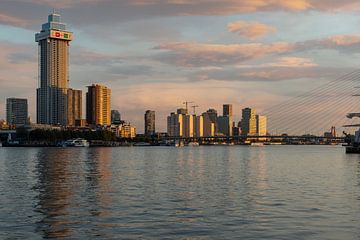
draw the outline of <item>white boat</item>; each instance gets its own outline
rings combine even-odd
[[[255,142],[251,143],[251,146],[257,147],[261,147],[264,146],[264,143],[260,142]]]
[[[197,142],[190,142],[189,141],[188,146],[195,147],[199,146],[199,143]]]
[[[67,147],[89,147],[89,142],[87,140],[80,138],[76,138],[78,139],[72,139],[65,141],[62,145],[62,146]]]
[[[184,142],[180,140],[176,140],[175,143],[175,147],[183,147],[184,146]]]

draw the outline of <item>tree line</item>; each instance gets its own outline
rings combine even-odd
[[[117,140],[116,136],[113,132],[105,130],[87,131],[62,130],[37,129],[30,131],[21,128],[17,129],[16,138],[22,141],[39,141],[58,142],[76,138],[81,138],[85,139],[89,141],[94,140],[111,141],[115,141]]]

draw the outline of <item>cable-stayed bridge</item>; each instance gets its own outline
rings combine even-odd
[[[268,119],[268,130],[271,135],[280,135],[285,133],[292,136],[301,136],[306,134],[310,135],[323,136],[324,132],[329,132],[332,126],[336,127],[338,136],[341,136],[343,131],[353,133],[355,128],[345,128],[344,125],[352,125],[360,122],[357,118],[347,118],[348,113],[355,113],[360,112],[360,106],[359,102],[360,92],[360,70],[356,70],[336,79],[330,81],[325,84],[315,88],[312,90],[291,98],[277,105],[271,107],[265,110],[265,114]]]

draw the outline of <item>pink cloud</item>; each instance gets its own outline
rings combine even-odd
[[[276,59],[276,61],[272,63],[264,64],[259,65],[262,67],[281,67],[296,68],[301,67],[305,68],[310,67],[315,67],[319,65],[315,63],[314,63],[312,59],[295,57],[283,57]]]
[[[249,38],[250,39],[254,39],[263,37],[270,33],[276,32],[276,28],[267,25],[262,23],[256,22],[237,21],[235,22],[229,23],[227,27],[229,32],[236,33],[243,37]]]
[[[172,64],[177,66],[190,67],[220,67],[223,65],[233,65],[251,60],[263,58],[269,56],[273,56],[303,52],[314,50],[326,50],[330,49],[342,52],[351,52],[355,53],[360,51],[360,35],[334,35],[326,38],[293,43],[281,42],[276,42],[271,44],[257,43],[233,44],[213,44],[207,43],[185,42],[166,43],[158,45],[154,49],[164,51],[155,56],[155,59],[168,64]],[[282,61],[277,63],[280,66],[296,65],[304,67],[314,66],[311,61],[304,59],[287,57],[280,59]]]
[[[244,0],[240,1],[236,0],[225,0],[221,1],[215,0],[199,0],[195,1],[191,0],[135,0],[131,2],[132,5],[143,6],[151,6],[160,5],[168,7],[175,7],[179,8],[179,10],[183,9],[188,11],[188,13],[194,12],[192,13],[198,12],[198,14],[203,15],[211,14],[212,15],[223,15],[235,13],[253,12],[257,11],[270,10],[284,10],[299,11],[308,9],[311,7],[311,3],[307,0],[294,0],[290,1],[284,0],[274,0],[270,1],[266,0]]]
[[[344,46],[359,45],[360,43],[360,34],[356,34],[354,35],[338,35],[332,36],[324,40],[324,43],[328,43],[337,46]]]

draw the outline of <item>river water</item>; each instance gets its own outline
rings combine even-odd
[[[0,148],[0,239],[37,239],[48,238],[71,239],[337,239],[360,239],[360,155],[346,155],[343,148],[338,146],[273,146],[257,147],[235,146],[202,146],[180,148],[164,147],[80,148]]]

